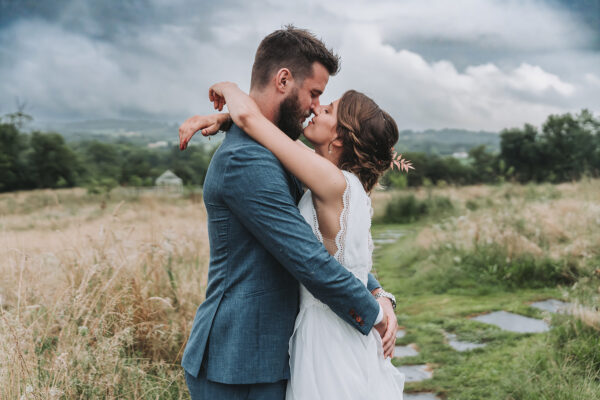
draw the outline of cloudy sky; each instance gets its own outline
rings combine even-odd
[[[254,52],[262,37],[288,23],[311,30],[342,56],[342,70],[330,82],[321,100],[328,103],[351,87],[369,94],[396,119],[401,129],[450,128],[496,130],[529,122],[539,125],[548,114],[578,111],[584,107],[600,114],[600,1],[544,0],[445,0],[362,1],[354,0],[304,1],[258,0],[249,1],[135,0],[91,1],[77,0],[0,0],[0,115],[16,110],[16,100],[27,103],[26,111],[40,121],[54,121],[117,118],[163,120],[176,123],[194,114],[211,112],[206,96],[207,88],[216,81],[233,80],[247,91]]]

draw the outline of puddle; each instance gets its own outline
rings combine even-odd
[[[543,311],[547,311],[553,313],[563,313],[567,312],[572,305],[569,303],[553,299],[531,303],[530,306],[539,309]]]
[[[430,368],[426,365],[405,365],[397,367],[397,370],[405,375],[405,382],[416,382],[421,381],[432,378],[433,374]]]
[[[405,232],[402,230],[386,230],[379,232],[376,236],[379,238],[390,238],[397,239],[405,235]]]
[[[415,349],[414,343],[410,345],[406,346],[395,346],[394,356],[395,358],[399,358],[416,356],[420,353]]]
[[[447,340],[449,346],[455,350],[460,352],[469,351],[477,348],[481,348],[486,346],[486,344],[483,344],[457,340],[457,336],[455,334],[445,333],[444,334]]]
[[[405,235],[405,231],[393,230],[388,230],[379,232],[373,236],[373,241],[374,245],[378,245],[395,243],[399,238]]]
[[[436,396],[432,393],[404,393],[403,395],[403,399],[406,400],[440,400],[440,398]]]
[[[394,243],[398,240],[397,239],[387,238],[380,238],[382,239],[377,238],[372,240],[374,245],[389,244]]]
[[[504,311],[498,311],[472,318],[473,320],[494,325],[499,327],[504,330],[519,333],[537,333],[549,331],[549,326],[545,321],[537,319],[522,316]]]
[[[399,328],[396,333],[396,338],[398,339],[402,338],[406,335],[406,331],[403,329]]]

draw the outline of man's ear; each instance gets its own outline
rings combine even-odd
[[[276,88],[278,92],[282,93],[286,93],[293,82],[293,78],[291,73],[289,69],[285,68],[278,69],[276,76]]]

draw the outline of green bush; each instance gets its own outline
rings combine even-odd
[[[463,269],[480,282],[503,282],[506,286],[535,288],[552,286],[558,284],[570,284],[576,281],[576,268],[567,261],[547,258],[538,258],[528,254],[518,256],[511,259],[507,256],[505,248],[495,245],[477,246],[475,251],[469,252],[463,255],[461,264]]]
[[[430,196],[423,200],[419,200],[413,194],[406,196],[396,197],[389,202],[386,207],[385,213],[379,222],[384,223],[409,223],[414,222],[426,217],[437,217],[450,213],[454,208],[453,204],[449,198],[444,196]]]
[[[471,250],[462,250],[454,248],[442,248],[435,254],[436,264],[440,267],[425,270],[419,278],[420,283],[435,293],[442,293],[469,290],[475,290],[484,295],[491,289],[539,288],[552,287],[561,284],[572,284],[577,280],[579,273],[576,267],[568,261],[545,258],[537,258],[532,255],[521,255],[517,257],[509,258],[504,248],[494,244],[477,247]]]
[[[600,376],[600,332],[592,327],[585,324],[580,320],[568,315],[555,315],[552,322],[553,329],[550,338],[554,348],[565,358],[571,359],[574,363],[578,364],[581,370],[591,369],[597,371]]]
[[[519,362],[519,367],[508,378],[503,385],[513,399],[533,400],[542,399],[581,400],[600,400],[600,369],[599,332],[591,327],[568,315],[554,315],[552,321],[552,328],[548,334],[547,340],[524,354]]]

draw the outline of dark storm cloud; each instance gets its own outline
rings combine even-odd
[[[234,1],[146,0],[114,1],[0,1],[0,115],[13,110],[16,96],[28,102],[32,114],[39,119],[145,118],[179,120],[191,114],[211,111],[205,98],[208,86],[218,80],[234,80],[247,90],[254,51],[263,36],[289,22],[312,30],[342,55],[342,72],[332,79],[323,101],[330,101],[352,87],[366,92],[382,103],[405,128],[451,127],[495,129],[528,121],[538,123],[550,112],[575,111],[584,106],[600,111],[600,78],[596,68],[600,63],[600,53],[595,47],[598,31],[591,28],[589,11],[570,6],[566,0],[532,0],[510,1],[483,0],[373,1],[345,0],[289,2],[266,0],[251,2]]]

